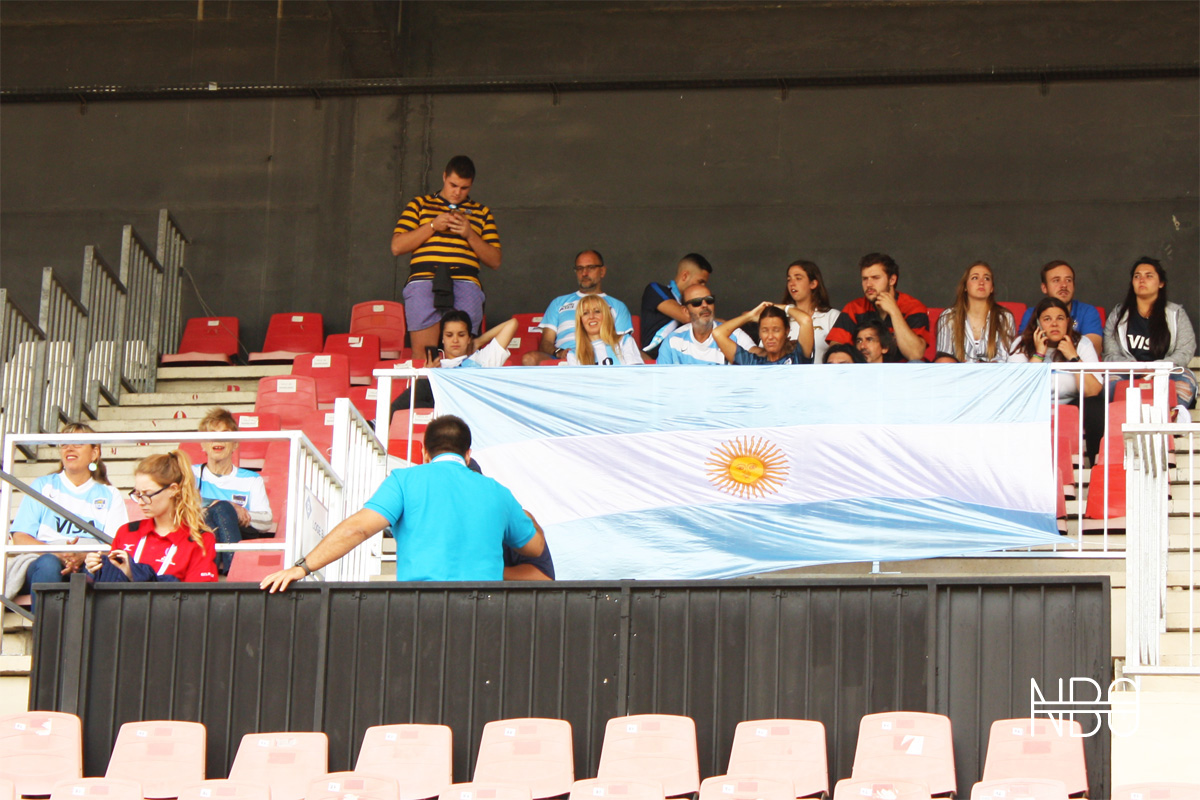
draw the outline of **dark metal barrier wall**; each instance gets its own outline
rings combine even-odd
[[[960,797],[979,779],[992,720],[1029,716],[1029,679],[1054,688],[1059,678],[1089,677],[1106,687],[1111,679],[1109,589],[1107,577],[984,580],[895,578],[826,580],[513,584],[326,584],[271,597],[245,585],[90,587],[79,577],[68,587],[46,591],[40,604],[30,707],[77,712],[84,718],[86,775],[102,775],[119,725],[131,720],[172,718],[202,721],[208,728],[208,775],[224,777],[243,734],[256,731],[325,730],[330,738],[330,770],[352,769],[363,732],[370,725],[403,722],[444,723],[454,730],[456,780],[468,780],[483,724],[494,719],[531,716],[564,718],[573,725],[577,778],[595,775],[606,721],[615,715],[653,712],[686,714],[696,719],[702,775],[723,773],[737,722],[774,717],[818,719],[827,727],[831,780],[850,776],[859,721],[864,714],[900,709],[945,713],[953,722]],[[1092,796],[1106,796],[1110,787],[1107,735],[1085,739]]]

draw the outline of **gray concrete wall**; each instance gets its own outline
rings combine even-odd
[[[1170,293],[1198,319],[1200,141],[1195,80],[789,90],[633,91],[562,95],[556,105],[549,93],[110,103],[4,105],[0,118],[0,271],[23,308],[34,311],[39,267],[53,264],[77,283],[83,245],[94,242],[114,262],[124,221],[151,236],[157,207],[168,206],[195,242],[190,265],[205,298],[216,312],[241,317],[247,345],[257,349],[270,312],[320,310],[330,331],[345,330],[352,302],[399,296],[408,264],[387,251],[392,225],[409,196],[435,187],[448,157],[468,152],[480,168],[474,196],[494,208],[504,244],[502,269],[485,277],[490,320],[542,309],[550,297],[572,287],[571,258],[582,247],[599,247],[610,265],[608,290],[635,306],[646,280],[667,278],[678,256],[693,249],[710,257],[722,310],[729,313],[782,292],[784,265],[802,256],[823,266],[836,305],[857,294],[857,258],[870,250],[890,251],[902,266],[902,288],[937,306],[947,305],[960,272],[975,258],[993,263],[1003,299],[1036,300],[1038,266],[1055,257],[1076,264],[1082,298],[1111,307],[1123,295],[1129,268],[1139,254],[1163,257],[1171,273]],[[399,74],[423,76],[678,74],[809,69],[929,69],[1195,62],[1200,21],[1196,3],[1146,2],[830,4],[306,3],[246,3],[205,3],[202,21],[188,3],[21,3],[0,6],[0,83],[5,88],[104,82],[151,86],[205,80],[270,82]]]

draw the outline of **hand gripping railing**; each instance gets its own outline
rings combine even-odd
[[[1197,466],[1196,449],[1200,444],[1200,423],[1167,423],[1167,416],[1154,407],[1136,405],[1131,391],[1128,420],[1123,431],[1127,474],[1126,639],[1126,674],[1179,674],[1200,675],[1200,643],[1197,639],[1199,593],[1197,589],[1198,546],[1196,524]],[[1174,484],[1175,496],[1186,493],[1186,500],[1177,503],[1187,516],[1187,534],[1171,534],[1168,499],[1172,469],[1181,479]],[[1174,636],[1178,645],[1164,653],[1163,636]],[[1168,592],[1172,572],[1181,587]],[[1173,450],[1177,461],[1172,468]]]
[[[12,302],[5,289],[0,289],[0,357],[3,369],[0,379],[0,441],[8,434],[34,433],[40,429],[43,388],[45,384],[45,366],[46,346],[44,332],[31,319]]]

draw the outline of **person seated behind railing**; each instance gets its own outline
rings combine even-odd
[[[611,309],[604,299],[597,295],[588,295],[581,298],[576,306],[576,344],[574,350],[568,351],[566,360],[569,365],[637,365],[644,364],[638,345],[630,334],[617,334]]]
[[[218,579],[215,557],[216,539],[203,520],[200,497],[188,457],[179,450],[166,454],[153,455],[141,460],[135,470],[134,490],[129,494],[140,506],[146,518],[127,523],[118,530],[109,553],[89,552],[85,560],[86,569],[98,582],[159,581],[214,582]]]
[[[123,497],[108,481],[106,468],[101,458],[101,448],[94,444],[69,443],[60,446],[60,468],[55,472],[31,481],[31,488],[112,536],[129,520]],[[10,528],[12,545],[52,546],[57,545],[95,542],[100,547],[99,541],[30,496],[22,501]],[[42,555],[23,554],[12,557],[7,565],[6,592],[10,597],[30,591],[33,584],[63,582],[83,565],[85,554],[81,552],[47,553]],[[63,427],[62,434],[95,433],[87,424],[73,423]]]
[[[978,261],[971,265],[963,274],[958,285],[953,306],[941,314],[937,321],[936,349],[938,353],[952,356],[952,360],[962,363],[999,363],[1007,361],[1015,334],[1015,322],[1011,312],[996,302],[992,268],[986,262]]]
[[[1167,274],[1161,263],[1155,259],[1143,257],[1136,261],[1131,272],[1131,284],[1123,301],[1113,308],[1108,318],[1104,336],[1104,356],[1106,361],[1169,361],[1182,368],[1182,373],[1169,376],[1175,384],[1183,418],[1176,421],[1189,421],[1185,411],[1196,406],[1197,383],[1189,365],[1196,352],[1196,342],[1191,322],[1182,305],[1167,301]],[[1113,382],[1123,379],[1120,375],[1113,375]]]
[[[824,364],[859,364],[866,363],[866,359],[856,347],[845,344],[828,345],[822,360]]]
[[[428,348],[426,364],[431,368],[466,368],[503,366],[510,354],[508,346],[517,330],[518,322],[513,318],[490,329],[478,337],[472,338],[470,334],[470,316],[461,310],[452,310],[443,315],[440,325],[439,339],[442,349]],[[406,389],[391,406],[391,413],[410,409],[410,393],[415,391],[416,395],[414,408],[433,408],[434,400],[427,380],[422,378],[414,383],[415,388]]]
[[[713,330],[713,336],[728,362],[735,365],[790,364],[813,364],[814,336],[811,315],[795,306],[788,307],[786,311],[779,306],[768,302],[762,302],[753,309],[723,323]],[[754,353],[733,341],[734,332],[750,321],[757,321],[764,355]],[[795,321],[799,327],[798,340],[792,341],[788,334],[790,321]]]
[[[197,488],[201,498],[204,522],[210,527],[219,543],[229,544],[267,536],[273,519],[264,481],[257,472],[233,466],[233,457],[238,448],[238,442],[222,441],[202,441],[201,446],[207,456],[207,464],[202,464],[195,470]],[[197,427],[202,432],[238,431],[238,425],[232,414],[224,408],[214,408],[209,411]],[[221,553],[216,556],[220,574],[227,574],[233,553]]]
[[[1008,363],[1045,362],[1075,362],[1096,363],[1100,361],[1089,337],[1080,333],[1075,327],[1066,303],[1054,296],[1047,296],[1037,304],[1020,339],[1014,344]],[[1095,374],[1060,371],[1055,377],[1055,401],[1060,404],[1080,405],[1079,391],[1081,380],[1085,398],[1100,395],[1102,386]],[[1086,456],[1093,460],[1098,452],[1105,425],[1105,403],[1099,399],[1082,404]]]

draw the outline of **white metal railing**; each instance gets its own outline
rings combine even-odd
[[[1197,626],[1200,621],[1200,594],[1197,590],[1198,547],[1196,521],[1197,468],[1200,464],[1195,451],[1200,447],[1200,425],[1192,422],[1169,424],[1159,410],[1146,407],[1134,410],[1131,400],[1129,420],[1123,432],[1128,474],[1128,551],[1126,561],[1126,674],[1179,674],[1200,675],[1200,642],[1197,638]],[[1186,532],[1172,532],[1168,494],[1179,500],[1178,507],[1186,519]]]
[[[374,431],[348,398],[338,398],[334,405],[333,445],[331,463],[334,471],[341,477],[343,484],[342,500],[343,506],[341,518],[345,518],[361,509],[386,477],[388,471],[386,445],[376,435]],[[350,553],[325,568],[325,579],[332,581],[356,581],[367,580],[381,573],[383,535],[382,531]]]
[[[89,415],[96,417],[101,393],[112,404],[119,404],[121,385],[121,354],[124,349],[124,332],[122,323],[127,303],[127,292],[119,277],[103,259],[94,246],[85,246],[81,300],[89,313],[84,349],[87,356],[87,367],[82,402]]]
[[[45,354],[45,336],[39,326],[11,301],[5,289],[0,289],[0,356],[3,362],[3,373],[0,377],[0,405],[3,409],[3,421],[0,425],[0,441],[8,434],[35,432],[40,429],[42,392],[34,388],[44,386]]]
[[[63,420],[76,421],[84,410],[94,417],[100,396],[115,403],[123,386],[146,392],[154,389],[158,354],[175,352],[180,334],[181,280],[188,242],[167,209],[159,212],[157,256],[152,254],[130,226],[125,226],[119,271],[111,269],[93,246],[85,248],[81,294],[75,297],[50,267],[44,269],[36,324],[4,293],[0,301],[4,318],[0,324],[0,357],[4,358],[0,381],[0,435],[53,432]]]

